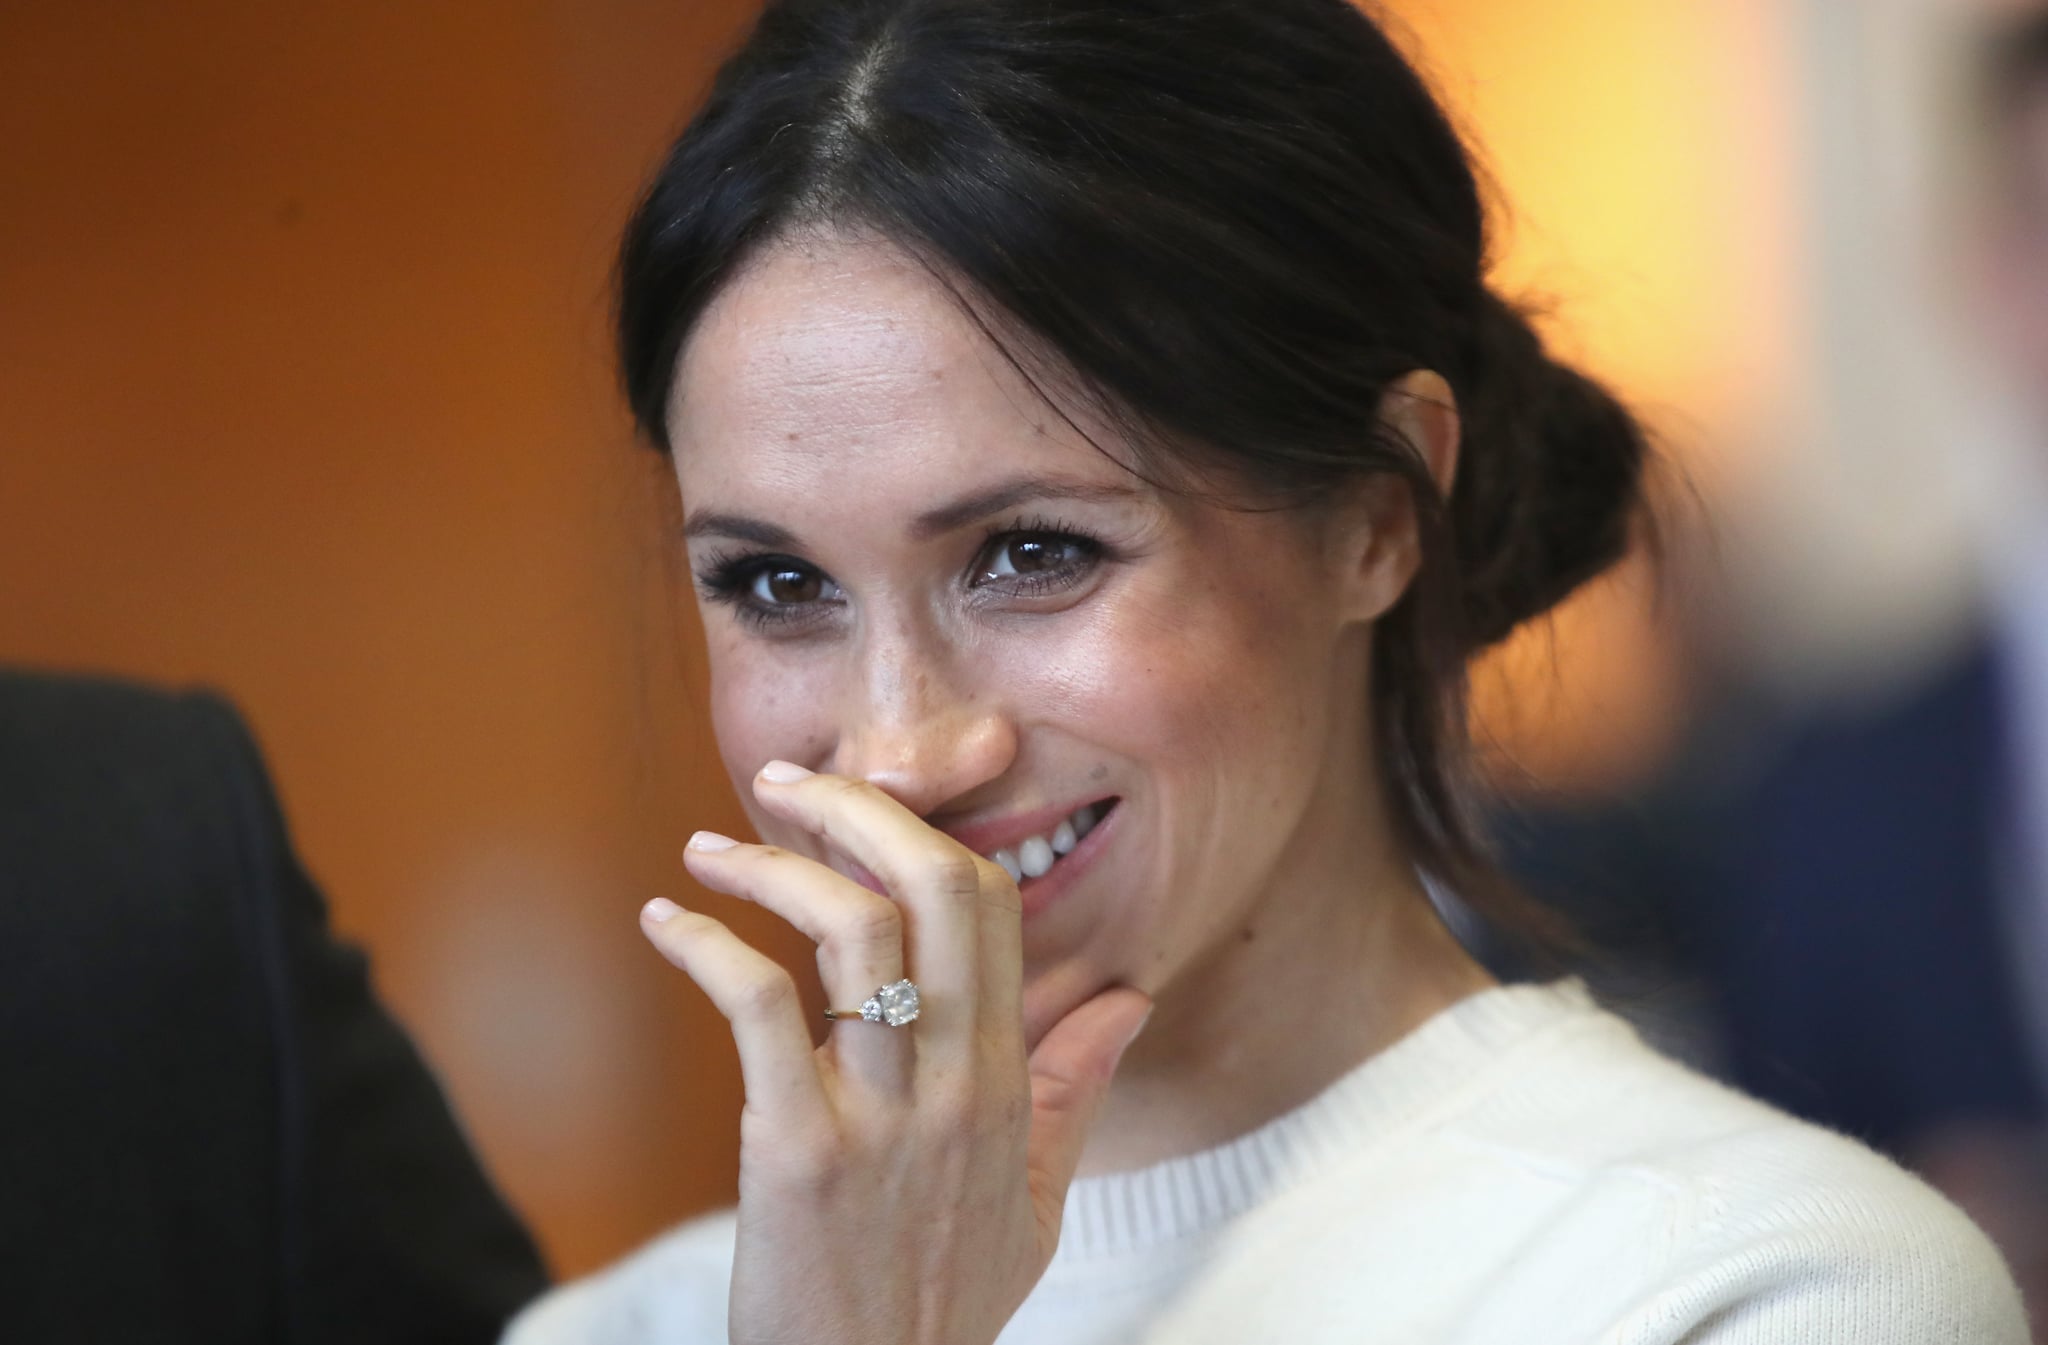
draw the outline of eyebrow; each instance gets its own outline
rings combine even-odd
[[[908,531],[913,540],[927,541],[1004,510],[1032,500],[1061,499],[1100,502],[1131,498],[1139,494],[1135,487],[1056,478],[1028,477],[1011,480],[919,513]],[[686,517],[682,535],[687,539],[717,536],[770,548],[793,549],[799,545],[796,534],[776,524],[743,515],[694,509]]]

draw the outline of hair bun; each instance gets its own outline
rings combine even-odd
[[[1550,357],[1526,317],[1487,290],[1463,397],[1461,464],[1450,503],[1467,637],[1474,651],[1498,643],[1523,623],[1550,609],[1623,556],[1641,500],[1642,476],[1649,449],[1644,431],[1629,411],[1599,383]]]

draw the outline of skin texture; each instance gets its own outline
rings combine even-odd
[[[713,303],[683,351],[669,425],[710,654],[714,719],[722,754],[766,847],[699,837],[686,858],[700,882],[768,905],[817,939],[826,994],[846,1006],[906,972],[925,991],[925,1017],[907,1031],[841,1023],[814,1054],[787,976],[710,920],[656,903],[643,927],[732,1017],[748,1085],[733,1338],[969,1341],[993,1339],[1050,1257],[1071,1172],[1128,1168],[1223,1141],[1287,1110],[1444,1007],[1490,983],[1437,921],[1396,841],[1374,765],[1367,685],[1373,622],[1400,598],[1418,561],[1406,488],[1376,480],[1310,510],[1248,512],[1147,486],[1126,468],[1115,436],[1070,406],[1077,429],[1034,392],[929,273],[880,241],[819,236],[766,248]],[[1015,816],[1112,798],[1115,812],[1048,904],[959,842]],[[1393,391],[1383,412],[1448,482],[1456,462],[1456,415],[1442,380],[1423,372]],[[933,511],[1025,481],[1038,493],[937,518]],[[856,1249],[875,1238],[918,1252],[873,1263]],[[757,775],[772,760],[818,773],[790,784]],[[1157,1011],[1117,1069],[1146,1007]]]

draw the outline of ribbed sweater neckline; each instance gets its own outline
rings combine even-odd
[[[1127,1172],[1076,1180],[1069,1189],[1055,1268],[1134,1254],[1217,1230],[1339,1158],[1357,1154],[1398,1129],[1519,1042],[1557,1022],[1592,1011],[1594,1004],[1581,981],[1569,979],[1545,985],[1509,985],[1484,990],[1452,1005],[1344,1075],[1309,1102],[1221,1146]]]

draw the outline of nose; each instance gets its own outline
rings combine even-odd
[[[840,730],[830,766],[832,772],[869,781],[923,817],[1003,774],[1017,757],[1018,735],[1014,719],[993,689],[982,684],[936,640],[901,635],[864,642],[840,717]]]

